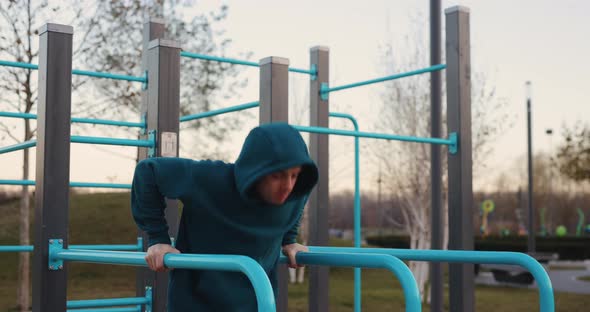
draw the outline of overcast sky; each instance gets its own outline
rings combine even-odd
[[[578,0],[550,1],[546,0],[492,1],[465,0],[461,1],[443,1],[443,8],[459,4],[470,8],[471,15],[472,66],[474,71],[485,73],[490,84],[494,86],[498,97],[508,100],[507,112],[513,117],[514,126],[493,143],[494,152],[490,157],[490,175],[476,177],[476,186],[485,186],[493,182],[494,174],[514,167],[514,162],[526,153],[526,119],[524,83],[530,79],[533,87],[534,151],[547,151],[561,141],[561,125],[571,125],[579,120],[587,122],[590,115],[590,96],[587,89],[590,64],[586,58],[590,53],[590,22],[587,17],[590,7],[590,1]],[[387,43],[402,44],[404,36],[428,30],[429,14],[429,1],[399,0],[341,1],[318,1],[304,0],[294,1],[256,0],[252,1],[224,1],[229,7],[229,17],[221,25],[226,31],[225,36],[233,41],[227,56],[239,56],[245,52],[252,52],[250,59],[256,61],[267,56],[288,57],[292,66],[302,68],[309,67],[309,48],[320,44],[330,48],[331,86],[384,76],[382,46]],[[134,164],[130,159],[136,154],[132,149],[84,146],[74,144],[72,148],[71,181],[85,181],[130,183]],[[331,111],[350,113],[358,118],[361,130],[370,130],[380,104],[383,86],[375,85],[331,94]],[[352,138],[333,139],[334,160],[331,188],[336,189],[353,189],[353,165]],[[219,107],[227,106],[258,100],[258,70],[249,67],[242,72],[251,83],[232,100],[215,103]],[[306,102],[308,76],[291,74],[291,101]],[[20,179],[18,161],[19,155],[4,155],[1,167],[4,179]],[[368,189],[375,186],[375,166],[364,162],[362,186]],[[246,131],[235,134],[233,142],[227,142],[228,159],[234,160]],[[197,1],[196,11],[215,9],[221,1]],[[343,122],[333,122],[331,127],[352,129]],[[555,133],[551,140],[545,133],[546,128],[553,128]],[[428,52],[422,66],[429,66]],[[245,128],[256,123],[256,117]],[[191,10],[184,10],[188,18]]]

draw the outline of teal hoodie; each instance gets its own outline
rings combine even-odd
[[[249,256],[258,262],[269,276],[276,298],[277,288],[275,270],[281,251],[281,246],[295,242],[301,216],[307,199],[318,178],[317,167],[309,156],[305,143],[297,130],[283,122],[263,125],[253,129],[246,138],[240,154],[235,164],[218,161],[198,161],[176,158],[152,158],[138,162],[133,179],[131,205],[133,216],[137,224],[149,237],[148,246],[160,243],[170,244],[167,225],[164,216],[165,198],[178,199],[184,203],[175,247],[183,253],[202,254],[236,254]],[[246,276],[238,272],[206,271],[176,269],[171,271],[168,295],[168,312],[191,311],[257,311],[255,292]],[[253,190],[257,181],[268,173],[302,165],[302,170],[292,192],[284,204],[274,205],[261,201]]]

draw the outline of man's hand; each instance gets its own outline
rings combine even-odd
[[[146,254],[145,259],[150,269],[157,272],[164,272],[169,270],[164,264],[164,256],[169,253],[180,253],[180,251],[168,244],[156,244],[149,247]]]
[[[309,251],[308,247],[297,243],[292,243],[294,244],[283,245],[282,247],[282,251],[284,255],[288,257],[289,261],[289,266],[290,268],[294,268],[303,267],[303,265],[297,265],[296,260],[296,254],[299,252],[307,252]]]

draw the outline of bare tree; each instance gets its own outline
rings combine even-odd
[[[215,26],[227,17],[227,7],[222,5],[217,12],[196,15],[186,22],[180,13],[184,7],[192,5],[197,1],[157,0],[108,1],[76,0],[54,2],[39,0],[0,1],[0,59],[25,63],[38,63],[38,28],[48,21],[55,21],[74,26],[74,65],[90,70],[112,72],[137,76],[144,75],[140,72],[142,39],[141,27],[146,16],[165,17],[170,27],[169,38],[180,40],[186,48],[199,53],[222,53],[230,42]],[[136,117],[139,110],[139,87],[127,82],[107,80],[93,80],[91,85],[88,78],[73,77],[73,88],[77,100],[73,111],[88,117],[98,116],[119,118],[130,116]],[[181,112],[185,114],[209,109],[212,99],[218,96],[228,96],[246,82],[236,80],[228,82],[238,72],[233,66],[212,62],[186,62],[182,70],[183,80],[189,87],[182,89]],[[37,76],[34,70],[6,67],[0,67],[0,110],[27,113],[35,113],[37,100]],[[18,311],[28,311],[30,306],[30,255],[22,252],[19,256],[17,299],[16,303]],[[35,124],[25,118],[22,124],[0,120],[0,132],[2,136],[2,144],[21,142],[32,139],[36,133]],[[20,245],[30,245],[30,190],[28,186],[23,186],[20,193],[19,241]],[[193,123],[187,127],[194,129],[204,128],[213,141],[222,139],[225,133],[240,124],[233,119],[227,118]],[[30,154],[26,148],[23,152],[22,180],[30,179]],[[218,91],[223,85],[227,91],[222,93]]]
[[[184,16],[184,10],[194,7],[197,1],[160,0],[142,1],[133,1],[96,1],[93,16],[86,20],[83,27],[89,30],[84,39],[87,43],[81,53],[79,59],[86,67],[99,71],[106,71],[138,76],[143,75],[140,69],[143,37],[140,28],[147,17],[157,17],[165,20],[167,31],[165,37],[179,41],[184,51],[196,53],[223,56],[231,42],[217,24],[227,18],[228,6],[220,6],[218,10],[212,12],[200,13],[190,17]],[[247,81],[236,79],[240,67],[227,63],[191,59],[182,57],[181,62],[180,116],[211,110],[215,99],[229,99],[236,94],[236,90],[246,85]],[[83,113],[87,116],[139,116],[140,108],[140,89],[136,83],[116,80],[93,81],[93,91],[100,97],[100,103],[91,106],[85,105],[76,113]],[[244,114],[232,114],[213,118],[201,119],[182,124],[183,132],[194,130],[194,135],[199,137],[199,147],[193,156],[206,157],[219,156],[218,143],[226,138],[227,132],[236,129],[241,125],[238,118]],[[228,103],[234,105],[239,103]]]
[[[422,144],[389,141],[373,145],[374,156],[382,167],[383,186],[394,199],[403,217],[401,222],[390,214],[383,216],[389,224],[404,228],[411,237],[410,245],[412,249],[429,249],[431,245],[430,238],[430,146]],[[421,137],[430,137],[430,111],[429,74],[404,78],[386,83],[386,91],[382,94],[383,104],[380,114],[380,118],[375,127],[378,132]],[[490,142],[510,124],[505,122],[506,118],[504,107],[506,102],[497,98],[495,90],[489,87],[485,74],[476,72],[473,76],[472,103],[474,169],[482,168]],[[416,31],[412,37],[407,36],[401,47],[397,47],[392,43],[386,44],[383,49],[384,63],[382,67],[387,74],[403,72],[428,66],[427,46],[423,32]],[[416,278],[421,295],[425,294],[425,286],[428,279],[428,264],[423,262],[411,262],[410,266]],[[443,241],[445,246],[448,239],[448,225],[445,223],[445,237]],[[443,168],[446,168],[446,159],[443,155]],[[447,196],[443,186],[443,199]],[[446,185],[446,174],[443,178],[443,184]],[[443,115],[443,128],[446,119]],[[444,204],[445,216],[447,208]]]
[[[18,62],[32,63],[38,58],[38,51],[35,44],[37,39],[39,23],[38,19],[49,12],[59,10],[59,6],[49,6],[48,2],[20,1],[3,2],[0,5],[0,31],[0,55],[2,59],[7,59]],[[0,72],[0,98],[2,105],[12,111],[31,113],[37,101],[36,74],[31,70],[26,70],[15,68],[1,67]],[[28,311],[30,307],[30,254],[24,252],[19,254],[17,295],[15,300],[18,311]],[[30,245],[30,200],[29,187],[24,185],[20,193],[19,242],[22,245]],[[0,122],[3,142],[9,141],[18,142],[30,140],[34,135],[36,130],[29,119],[24,119],[22,126],[24,130],[20,136],[17,125]],[[30,156],[29,150],[25,149],[23,155],[22,180],[28,180],[30,176],[29,160]]]
[[[590,182],[590,124],[583,124],[580,122],[570,128],[564,126],[563,135],[566,141],[558,148],[557,163],[561,172],[572,180],[580,182]]]

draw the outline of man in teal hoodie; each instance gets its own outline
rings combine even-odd
[[[146,260],[151,269],[157,271],[167,271],[162,259],[166,253],[215,254],[235,254],[249,256],[258,262],[269,276],[276,298],[277,294],[277,281],[275,273],[281,250],[289,257],[290,267],[296,267],[295,254],[300,251],[307,251],[307,247],[297,244],[295,240],[304,206],[311,191],[318,179],[318,170],[308,153],[306,145],[298,131],[284,123],[271,123],[254,128],[247,136],[239,156],[234,164],[217,161],[198,161],[176,158],[152,158],[141,161],[136,168],[133,181],[131,203],[133,216],[139,228],[146,232],[149,238]],[[241,272],[231,272],[176,269],[170,272],[170,282],[168,292],[168,312],[190,311],[257,311],[257,305],[255,295],[250,282]],[[170,245],[171,241],[168,235],[168,226],[164,217],[165,198],[178,199],[184,203],[175,248]]]

